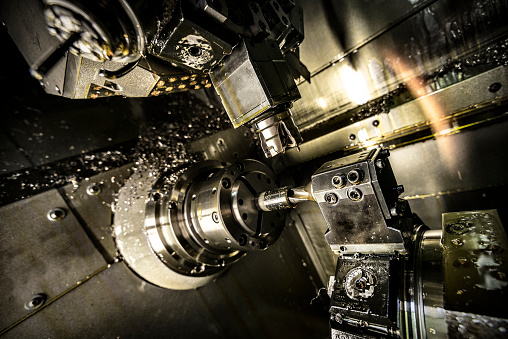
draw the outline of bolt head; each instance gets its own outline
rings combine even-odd
[[[60,208],[54,208],[49,211],[47,215],[48,219],[52,221],[58,221],[63,220],[66,216],[66,212],[64,209]]]
[[[90,184],[86,189],[87,194],[91,196],[96,196],[100,194],[101,192],[101,188],[99,185],[95,184]]]
[[[337,203],[338,202],[338,198],[336,194],[332,192],[328,192],[330,193],[326,193],[324,198],[327,203],[331,205],[333,205]]]
[[[213,212],[212,215],[212,219],[215,223],[219,223],[220,220],[217,212]]]

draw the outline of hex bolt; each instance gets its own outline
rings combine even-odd
[[[86,193],[91,196],[96,196],[100,194],[101,192],[101,188],[99,185],[95,184],[90,184],[86,189]]]
[[[335,205],[338,201],[338,198],[336,194],[332,192],[328,192],[330,193],[326,193],[324,198],[327,203],[331,205]]]
[[[344,174],[341,174],[333,176],[332,180],[332,184],[337,188],[341,188],[345,186],[346,184],[346,178]]]
[[[359,169],[354,169],[350,171],[349,171],[347,175],[347,179],[350,183],[355,185],[361,183],[362,179],[363,181],[364,174],[363,176],[363,171]]]
[[[63,220],[66,217],[67,211],[61,208],[53,208],[55,209],[51,209],[48,213],[47,216],[50,221],[59,221]]]
[[[212,219],[215,223],[219,223],[220,220],[218,215],[217,212],[213,212],[212,215]]]
[[[45,302],[47,298],[48,297],[44,294],[40,293],[41,294],[36,294],[32,296],[31,300],[25,303],[24,308],[27,310],[34,310],[42,306]]]
[[[356,188],[354,188],[349,191],[348,192],[348,196],[351,200],[355,201],[359,201],[362,200],[363,196],[363,195],[362,191]]]

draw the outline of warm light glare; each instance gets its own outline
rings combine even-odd
[[[317,98],[317,103],[320,107],[324,109],[325,108],[327,107],[327,104],[324,98],[319,98],[318,100]]]
[[[345,90],[350,101],[356,104],[362,104],[367,102],[369,98],[369,91],[365,80],[361,73],[355,71],[349,66],[345,65],[345,66],[341,68],[340,73],[341,80],[345,87]]]

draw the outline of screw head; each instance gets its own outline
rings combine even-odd
[[[53,208],[55,209],[51,209],[48,213],[47,216],[50,221],[58,221],[62,220],[66,217],[66,213],[67,213],[64,209],[60,208]]]
[[[494,93],[498,92],[502,87],[502,84],[498,82],[495,82],[491,84],[488,89],[490,91],[488,92]]]
[[[354,188],[349,191],[348,192],[348,196],[351,200],[355,201],[359,201],[362,200],[363,196],[363,194],[361,190],[356,188]]]
[[[331,205],[335,205],[338,201],[338,198],[336,194],[332,192],[328,192],[330,193],[326,193],[324,198],[327,203]]]
[[[220,220],[218,215],[217,212],[213,212],[212,215],[212,219],[215,223],[219,223]]]
[[[332,184],[337,188],[341,188],[345,186],[346,184],[346,178],[344,174],[339,174],[341,175],[337,175],[333,176],[332,180]]]
[[[101,188],[99,185],[95,184],[90,184],[86,189],[86,193],[91,196],[96,196],[100,194],[101,192]]]
[[[33,310],[38,308],[42,306],[45,302],[47,298],[48,297],[44,294],[40,293],[32,296],[31,300],[25,303],[24,308],[27,310]]]

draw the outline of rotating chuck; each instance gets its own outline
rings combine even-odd
[[[275,175],[266,165],[254,160],[245,160],[231,165],[212,161],[194,165],[178,177],[174,185],[168,185],[168,179],[173,174],[165,173],[151,180],[149,173],[135,173],[120,191],[114,226],[117,246],[129,266],[139,275],[153,284],[170,289],[188,289],[200,287],[217,277],[224,269],[238,260],[247,252],[263,250],[275,242],[282,231],[285,219],[285,211],[262,211],[256,207],[256,198],[261,192],[277,189]]]

